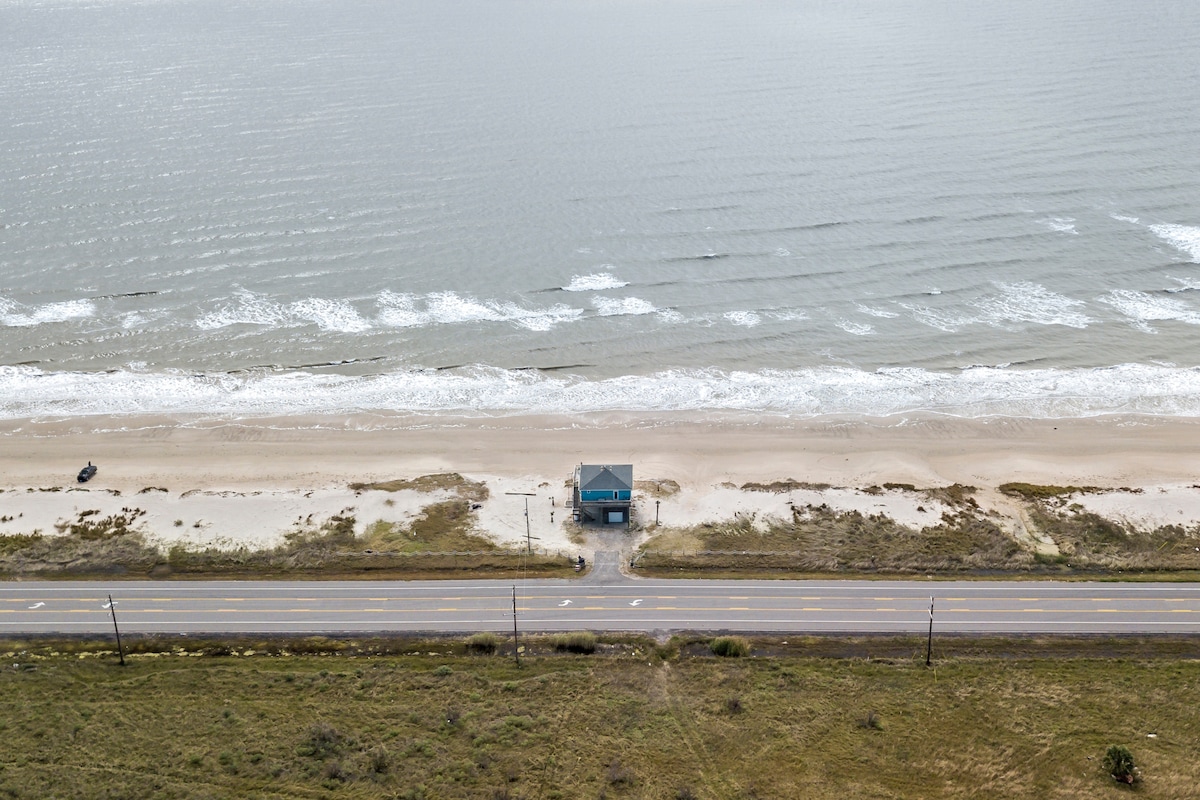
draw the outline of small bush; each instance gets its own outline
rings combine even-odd
[[[588,654],[594,653],[596,648],[596,636],[589,632],[576,632],[558,635],[553,638],[555,651]]]
[[[722,657],[743,657],[749,655],[750,651],[750,646],[748,641],[744,637],[731,636],[714,638],[710,644],[711,651],[716,655]]]
[[[320,758],[325,758],[337,752],[345,738],[334,727],[324,722],[318,722],[310,727],[306,740],[297,751],[299,755],[309,755]]]
[[[1116,781],[1132,785],[1137,779],[1137,771],[1132,754],[1128,748],[1120,745],[1111,745],[1104,756],[1103,764],[1104,768]]]
[[[740,714],[744,709],[740,697],[735,696],[730,698],[726,702],[726,709],[731,714]]]
[[[495,653],[499,647],[500,641],[499,637],[495,633],[489,632],[482,632],[472,635],[467,641],[467,650],[474,653],[490,655]]]
[[[633,773],[618,760],[613,760],[607,768],[605,776],[608,783],[613,786],[628,786],[633,784],[634,780]]]
[[[873,730],[882,730],[882,725],[876,712],[872,710],[857,721],[858,728]]]

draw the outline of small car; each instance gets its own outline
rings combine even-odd
[[[84,483],[90,480],[98,472],[97,468],[89,461],[86,467],[83,468],[79,473],[76,480],[80,483]]]

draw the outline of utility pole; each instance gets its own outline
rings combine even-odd
[[[532,554],[532,550],[529,512],[528,503],[528,497],[525,498],[525,514],[527,533],[527,551],[530,556]]]
[[[108,596],[108,606],[112,616],[121,666],[125,666],[122,646],[119,631],[115,614],[115,604],[110,593]]]
[[[515,590],[515,584],[512,589],[513,628],[514,644],[514,657],[517,667],[520,668],[518,631],[517,626],[517,610]]]
[[[930,668],[931,664],[932,632],[933,628],[934,602],[934,598],[932,595],[930,599],[929,620],[929,631],[927,645],[927,651],[926,666]]]
[[[660,500],[655,500],[656,508],[656,514],[655,525],[658,526],[659,524],[659,510]]]

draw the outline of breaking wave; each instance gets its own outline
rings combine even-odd
[[[52,372],[26,366],[0,367],[0,418],[12,419],[99,415],[170,414],[228,417],[385,412],[479,416],[605,412],[734,411],[800,417],[827,415],[889,416],[928,412],[964,417],[1074,418],[1116,413],[1167,416],[1200,416],[1200,368],[1130,364],[1094,369],[1020,369],[982,366],[946,371],[905,368],[870,371],[838,367],[791,370],[728,371],[712,369],[667,371],[592,381],[575,375],[479,366],[452,370],[412,370],[365,376],[353,376],[296,371],[268,371],[210,375],[130,370],[107,372]]]
[[[42,324],[60,322],[94,316],[96,309],[94,301],[83,299],[59,302],[36,306],[25,305],[5,298],[0,298],[0,326],[11,327],[30,327]]]
[[[610,273],[598,273],[586,275],[575,275],[566,286],[561,287],[564,291],[575,292],[602,291],[621,288],[630,284],[626,281],[621,280]]]

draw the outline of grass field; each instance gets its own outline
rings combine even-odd
[[[749,639],[750,656],[718,659],[705,639],[598,639],[593,655],[571,654],[562,637],[530,640],[519,669],[502,646],[494,655],[470,655],[465,640],[276,641],[203,644],[134,639],[134,652],[123,669],[101,643],[0,643],[0,797],[175,798],[263,797],[334,798],[997,798],[1194,797],[1200,781],[1200,665],[1196,640],[939,640],[934,669],[924,668],[923,641],[903,639]],[[1140,767],[1143,781],[1131,790],[1119,787],[1102,771],[1101,760],[1110,744],[1127,745]]]

